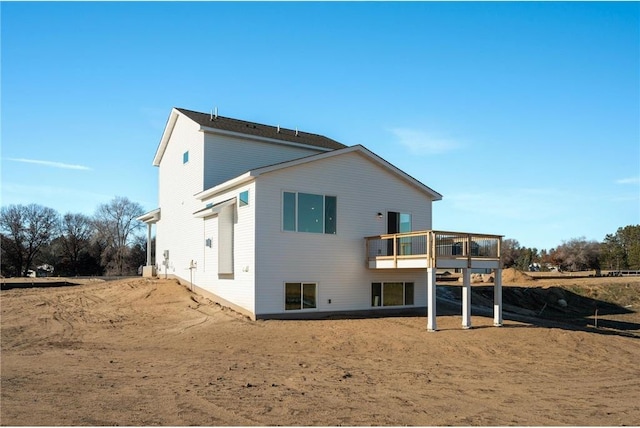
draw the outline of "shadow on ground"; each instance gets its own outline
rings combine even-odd
[[[562,287],[526,287],[511,286],[503,288],[503,318],[528,323],[539,326],[580,330],[603,334],[614,334],[640,338],[640,323],[633,321],[613,319],[622,315],[636,315],[637,312],[617,304],[581,295]],[[462,286],[438,286],[438,315],[461,313],[461,304]],[[471,298],[473,315],[492,316],[494,286],[472,286]],[[638,292],[635,288],[629,292]],[[640,317],[633,316],[634,321]]]
[[[503,319],[521,322],[534,326],[548,328],[558,328],[575,331],[584,331],[598,334],[623,336],[640,339],[640,315],[635,311],[621,305],[582,295],[562,287],[529,287],[509,286],[503,288]],[[437,285],[437,316],[462,316],[462,287],[458,285]],[[355,319],[385,317],[405,317],[426,316],[426,307],[408,309],[389,309],[382,311],[365,311],[325,314],[319,313],[316,319]],[[472,315],[493,318],[493,300],[494,286],[473,285],[471,295]],[[638,293],[637,288],[629,288],[628,293]],[[634,294],[632,300],[638,300]],[[617,317],[629,319],[612,319]]]

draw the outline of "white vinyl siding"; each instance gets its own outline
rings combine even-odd
[[[206,271],[200,273],[198,286],[252,313],[255,313],[255,258],[254,235],[255,204],[251,202],[247,205],[240,208],[235,204],[222,208],[220,212],[204,219],[194,218],[197,222],[204,223],[205,236],[200,247],[203,248],[203,256],[206,260]],[[238,189],[232,189],[213,198],[199,202],[202,209],[209,204],[214,205],[237,196],[241,192],[246,190],[250,195],[254,194],[254,187],[253,183]],[[212,239],[212,248],[206,247],[206,238]]]
[[[202,261],[200,265],[202,274],[209,276],[209,273],[218,272],[218,259],[217,255],[219,238],[218,237],[218,216],[212,216],[203,219],[204,223],[203,230],[204,228],[204,234],[203,238],[205,245]],[[210,245],[206,244],[210,241]]]
[[[203,134],[205,143],[204,152],[206,166],[203,179],[203,189],[207,189],[236,177],[253,169],[319,153],[323,150],[317,150],[258,141],[252,141],[208,132]]]
[[[159,167],[159,205],[162,211],[162,218],[157,224],[157,240],[156,247],[159,254],[164,250],[170,250],[169,266],[166,272],[187,284],[191,279],[195,285],[240,307],[251,313],[255,313],[254,296],[255,261],[254,240],[254,203],[241,208],[233,207],[234,214],[224,213],[205,218],[197,218],[192,214],[208,206],[237,197],[239,193],[245,191],[253,198],[253,182],[204,201],[197,200],[194,195],[203,191],[204,163],[204,135],[197,124],[180,114],[177,120]],[[189,152],[188,167],[183,164],[183,154]],[[188,270],[192,259],[196,263],[197,269]],[[162,266],[159,273],[164,275],[166,267]],[[220,247],[228,249],[226,253],[219,252]],[[211,240],[211,247],[207,247],[207,239]]]
[[[179,115],[159,167],[159,205],[162,211],[161,219],[157,222],[156,237],[156,248],[159,255],[165,250],[169,250],[169,267],[160,266],[160,273],[174,275],[185,281],[189,281],[190,277],[189,267],[192,260],[197,262],[201,267],[201,254],[203,229],[202,220],[194,222],[192,213],[201,208],[197,201],[193,198],[194,194],[202,190],[202,175],[203,141],[202,134],[198,132],[198,126],[189,119]],[[183,163],[185,152],[189,153],[189,163],[187,168]],[[194,270],[197,279],[198,272]]]
[[[356,152],[342,155],[272,172],[258,177],[255,194],[256,218],[256,252],[259,256],[257,261],[256,306],[257,315],[281,313],[284,297],[282,284],[293,278],[307,278],[323,285],[318,291],[318,309],[322,311],[361,310],[371,309],[371,282],[413,282],[415,286],[414,306],[426,306],[426,274],[424,270],[381,271],[367,269],[365,261],[364,237],[387,233],[386,213],[381,219],[377,214],[392,211],[412,214],[411,219],[413,230],[431,230],[431,200],[421,191]],[[292,189],[303,193],[336,196],[338,203],[336,235],[283,232],[282,202],[273,204],[274,200],[282,201],[282,195]]]

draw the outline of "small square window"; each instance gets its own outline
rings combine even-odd
[[[247,190],[248,191],[244,191],[239,194],[239,206],[245,206],[249,204],[249,191]]]
[[[183,164],[184,164],[188,163],[189,159],[189,151],[187,151],[183,153]]]

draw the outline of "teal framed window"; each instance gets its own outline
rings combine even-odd
[[[296,193],[284,192],[283,199],[283,230],[288,231],[296,231]]]
[[[337,230],[337,197],[316,194],[312,194],[297,192],[283,192],[283,231],[289,231],[313,233],[336,234]]]
[[[239,205],[240,207],[245,206],[249,204],[249,191],[247,190],[242,192],[239,195]]]
[[[183,164],[184,164],[188,163],[189,159],[189,151],[185,151],[183,154]]]

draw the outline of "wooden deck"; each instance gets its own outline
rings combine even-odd
[[[366,262],[369,269],[425,269],[427,274],[427,331],[437,331],[436,314],[436,270],[445,268],[462,270],[462,328],[467,329],[471,328],[471,269],[493,269],[495,273],[494,285],[494,326],[501,326],[502,322],[501,235],[496,235],[428,230],[422,231],[374,236],[365,238],[367,258]]]
[[[500,269],[502,235],[496,235],[428,230],[366,237],[367,266],[371,269],[460,268],[483,269]]]

